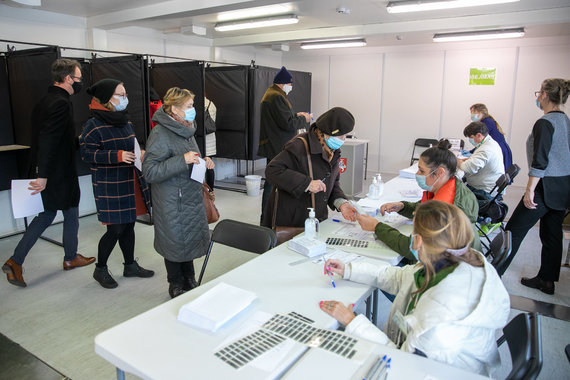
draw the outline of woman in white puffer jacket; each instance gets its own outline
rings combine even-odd
[[[354,262],[345,266],[340,260],[328,260],[325,264],[325,273],[334,272],[349,280],[377,287],[396,296],[384,332],[379,329],[362,315],[355,316],[351,309],[337,301],[321,301],[320,308],[346,326],[346,333],[376,342],[398,347],[408,352],[424,355],[431,359],[488,376],[491,369],[499,365],[500,361],[496,343],[496,330],[502,328],[508,320],[510,308],[509,296],[496,271],[485,259],[483,255],[469,247],[474,235],[469,221],[461,210],[453,205],[438,201],[429,201],[418,207],[414,219],[414,227],[410,248],[419,260],[419,264],[402,267],[380,266],[362,262]]]

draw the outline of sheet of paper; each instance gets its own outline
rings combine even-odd
[[[338,237],[348,237],[359,240],[375,241],[374,232],[370,231],[363,231],[359,224],[351,224],[341,223],[339,228],[331,236]]]
[[[42,202],[41,193],[39,193],[31,196],[32,190],[28,190],[29,183],[36,179],[25,179],[23,180],[11,180],[11,190],[12,210],[15,218],[21,218],[37,214],[44,211],[43,202]]]
[[[134,163],[135,167],[140,171],[142,171],[141,151],[141,149],[139,144],[136,138],[135,137],[134,148],[135,159]]]
[[[339,379],[351,379],[358,370],[361,364],[359,362],[345,358],[339,356],[319,348],[311,348],[308,353],[303,356],[299,362],[295,365],[285,374],[284,379],[324,379],[328,380]]]
[[[336,259],[341,261],[345,264],[355,261],[363,257],[357,254],[344,251],[329,247],[327,247],[327,253],[323,256],[321,256],[312,261],[314,263],[320,264],[325,262],[330,259]]]
[[[200,183],[203,183],[205,178],[206,166],[205,160],[199,157],[199,164],[193,164],[192,171],[190,178]]]

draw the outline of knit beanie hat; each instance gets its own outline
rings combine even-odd
[[[323,114],[316,120],[315,125],[321,132],[331,136],[337,136],[347,134],[353,130],[355,122],[353,115],[347,110],[341,107],[334,107]]]
[[[99,99],[102,104],[108,103],[110,99],[113,95],[117,86],[123,82],[110,78],[106,78],[99,81],[94,84],[86,90],[88,94]]]
[[[282,66],[282,67],[277,73],[274,78],[273,83],[276,84],[285,84],[292,83],[292,78],[293,80],[292,74],[284,67],[286,66]]]

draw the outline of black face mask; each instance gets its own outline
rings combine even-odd
[[[72,85],[73,91],[74,91],[74,95],[79,93],[81,91],[83,84],[82,86],[82,82],[78,82],[74,81]]]

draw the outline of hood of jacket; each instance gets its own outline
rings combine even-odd
[[[181,124],[170,116],[165,112],[163,106],[156,111],[152,117],[152,121],[158,124],[176,134],[186,139],[192,138],[195,134],[196,130],[194,123],[191,129]]]

